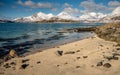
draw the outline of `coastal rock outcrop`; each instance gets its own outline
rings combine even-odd
[[[100,26],[96,28],[95,32],[99,37],[109,41],[113,41],[118,43],[119,45],[120,43],[120,22],[116,22],[118,23],[112,23],[101,26]]]

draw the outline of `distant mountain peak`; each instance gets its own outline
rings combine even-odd
[[[63,11],[63,12],[60,13],[56,16],[62,19],[73,20],[75,19],[75,17],[68,13]]]
[[[118,7],[114,10],[113,11],[111,14],[105,14],[101,13],[97,12],[99,13],[95,12],[91,12],[80,15],[82,16],[76,17],[69,13],[64,11],[61,12],[57,15],[53,15],[52,13],[45,14],[47,13],[39,12],[37,13],[27,17],[20,18],[14,19],[14,21],[19,22],[89,22],[87,23],[92,22],[103,22],[101,23],[113,22],[117,20],[118,22],[120,19],[120,6]]]
[[[120,6],[118,7],[112,11],[112,15],[119,15],[120,17]]]

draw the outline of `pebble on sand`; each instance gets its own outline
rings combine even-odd
[[[97,66],[102,66],[103,64],[103,62],[101,61],[97,63]]]
[[[29,64],[22,64],[20,68],[21,69],[25,69]]]
[[[62,56],[63,55],[63,51],[59,50],[57,50],[57,55]]]
[[[107,68],[110,68],[112,65],[109,63],[105,63],[103,66]]]
[[[83,58],[87,58],[89,56],[83,56]]]

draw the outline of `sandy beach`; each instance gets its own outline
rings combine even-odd
[[[117,45],[117,43],[103,40],[104,39],[101,39],[96,36],[88,38],[82,40],[66,44],[45,50],[41,51],[43,52],[38,52],[34,54],[29,55],[24,57],[17,57],[10,60],[6,62],[0,67],[1,69],[0,75],[120,75],[120,64],[119,55],[120,55],[119,48],[115,45]],[[8,67],[5,67],[6,63]],[[110,58],[110,57],[114,57],[115,58]]]
[[[120,75],[120,0],[0,0],[0,75]]]

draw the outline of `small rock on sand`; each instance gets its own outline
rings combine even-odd
[[[80,50],[75,51],[78,52],[80,52]]]
[[[105,63],[103,66],[107,68],[110,68],[111,66],[111,64],[109,63]]]
[[[3,60],[5,61],[3,62],[5,62],[11,59],[9,56],[5,56]]]
[[[80,59],[80,57],[77,57],[77,59]]]
[[[12,67],[8,64],[10,63],[5,63],[7,64],[3,65],[3,67],[8,68]]]
[[[60,65],[57,65],[58,68]]]
[[[23,62],[21,63],[25,63],[25,62],[29,61],[29,59],[25,59],[21,61]]]
[[[66,61],[64,64],[68,64]]]
[[[97,63],[97,66],[102,66],[103,64],[103,62],[101,61]]]
[[[76,66],[76,68],[80,68],[80,66]]]
[[[116,48],[116,50],[120,50],[120,48]]]
[[[17,64],[15,62],[11,62],[10,65],[12,65],[12,66]]]
[[[113,57],[114,60],[118,60],[120,58],[116,57]]]
[[[12,57],[18,57],[18,55],[16,51],[12,49],[11,51],[10,49],[9,56]]]
[[[87,58],[89,56],[83,56],[83,58]]]
[[[37,64],[41,63],[41,61],[38,61]]]
[[[25,69],[29,64],[22,64],[20,68],[21,69]]]
[[[65,54],[74,54],[76,52],[72,51],[67,51],[69,52],[65,52]]]
[[[62,56],[63,55],[63,51],[59,50],[57,51],[57,55]]]

